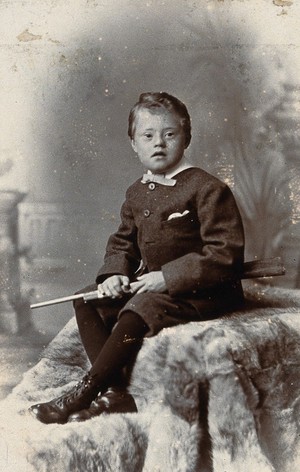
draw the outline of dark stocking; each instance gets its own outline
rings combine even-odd
[[[82,300],[78,300],[74,302],[76,318],[81,339],[86,352],[91,364],[94,363],[103,347],[110,335],[109,329],[105,326],[97,310],[92,303],[86,303]]]
[[[148,327],[140,316],[133,312],[128,311],[123,313],[120,319],[113,330],[92,366],[90,374],[95,377],[98,385],[104,388],[110,386],[111,380],[117,372],[120,372],[123,367],[127,366],[138,352],[142,344],[143,339],[149,328]]]

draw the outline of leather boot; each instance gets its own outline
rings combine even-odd
[[[89,407],[91,403],[96,397],[100,389],[96,384],[94,378],[90,374],[86,374],[81,381],[76,384],[72,389],[56,399],[49,402],[37,404],[30,407],[29,411],[40,421],[46,424],[54,423],[58,423],[62,424],[67,422],[69,415],[72,413]]]
[[[137,408],[134,400],[132,396],[124,390],[119,389],[114,387],[110,387],[105,393],[101,394],[101,391],[98,395],[95,400],[91,403],[90,407],[77,412],[70,415],[67,422],[77,422],[84,421],[91,418],[98,416],[104,413],[106,414],[111,413],[124,413],[137,412]]]

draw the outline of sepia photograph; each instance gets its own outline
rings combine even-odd
[[[296,0],[1,0],[0,9],[0,357],[0,469],[9,472],[292,472],[300,469],[300,4]]]

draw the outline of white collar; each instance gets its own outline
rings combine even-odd
[[[189,168],[195,167],[188,162],[185,157],[183,157],[176,166],[171,169],[165,173],[160,174],[165,177],[170,179],[174,176],[180,172]],[[149,170],[147,172],[148,174],[152,174],[154,173]]]

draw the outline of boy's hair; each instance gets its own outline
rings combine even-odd
[[[131,139],[134,139],[135,126],[135,122],[138,111],[145,108],[156,113],[160,109],[164,109],[170,112],[176,113],[180,118],[181,124],[185,135],[186,145],[187,148],[191,140],[191,122],[189,113],[184,103],[175,97],[165,92],[149,92],[140,94],[139,100],[133,107],[130,112],[128,122],[128,134]]]

